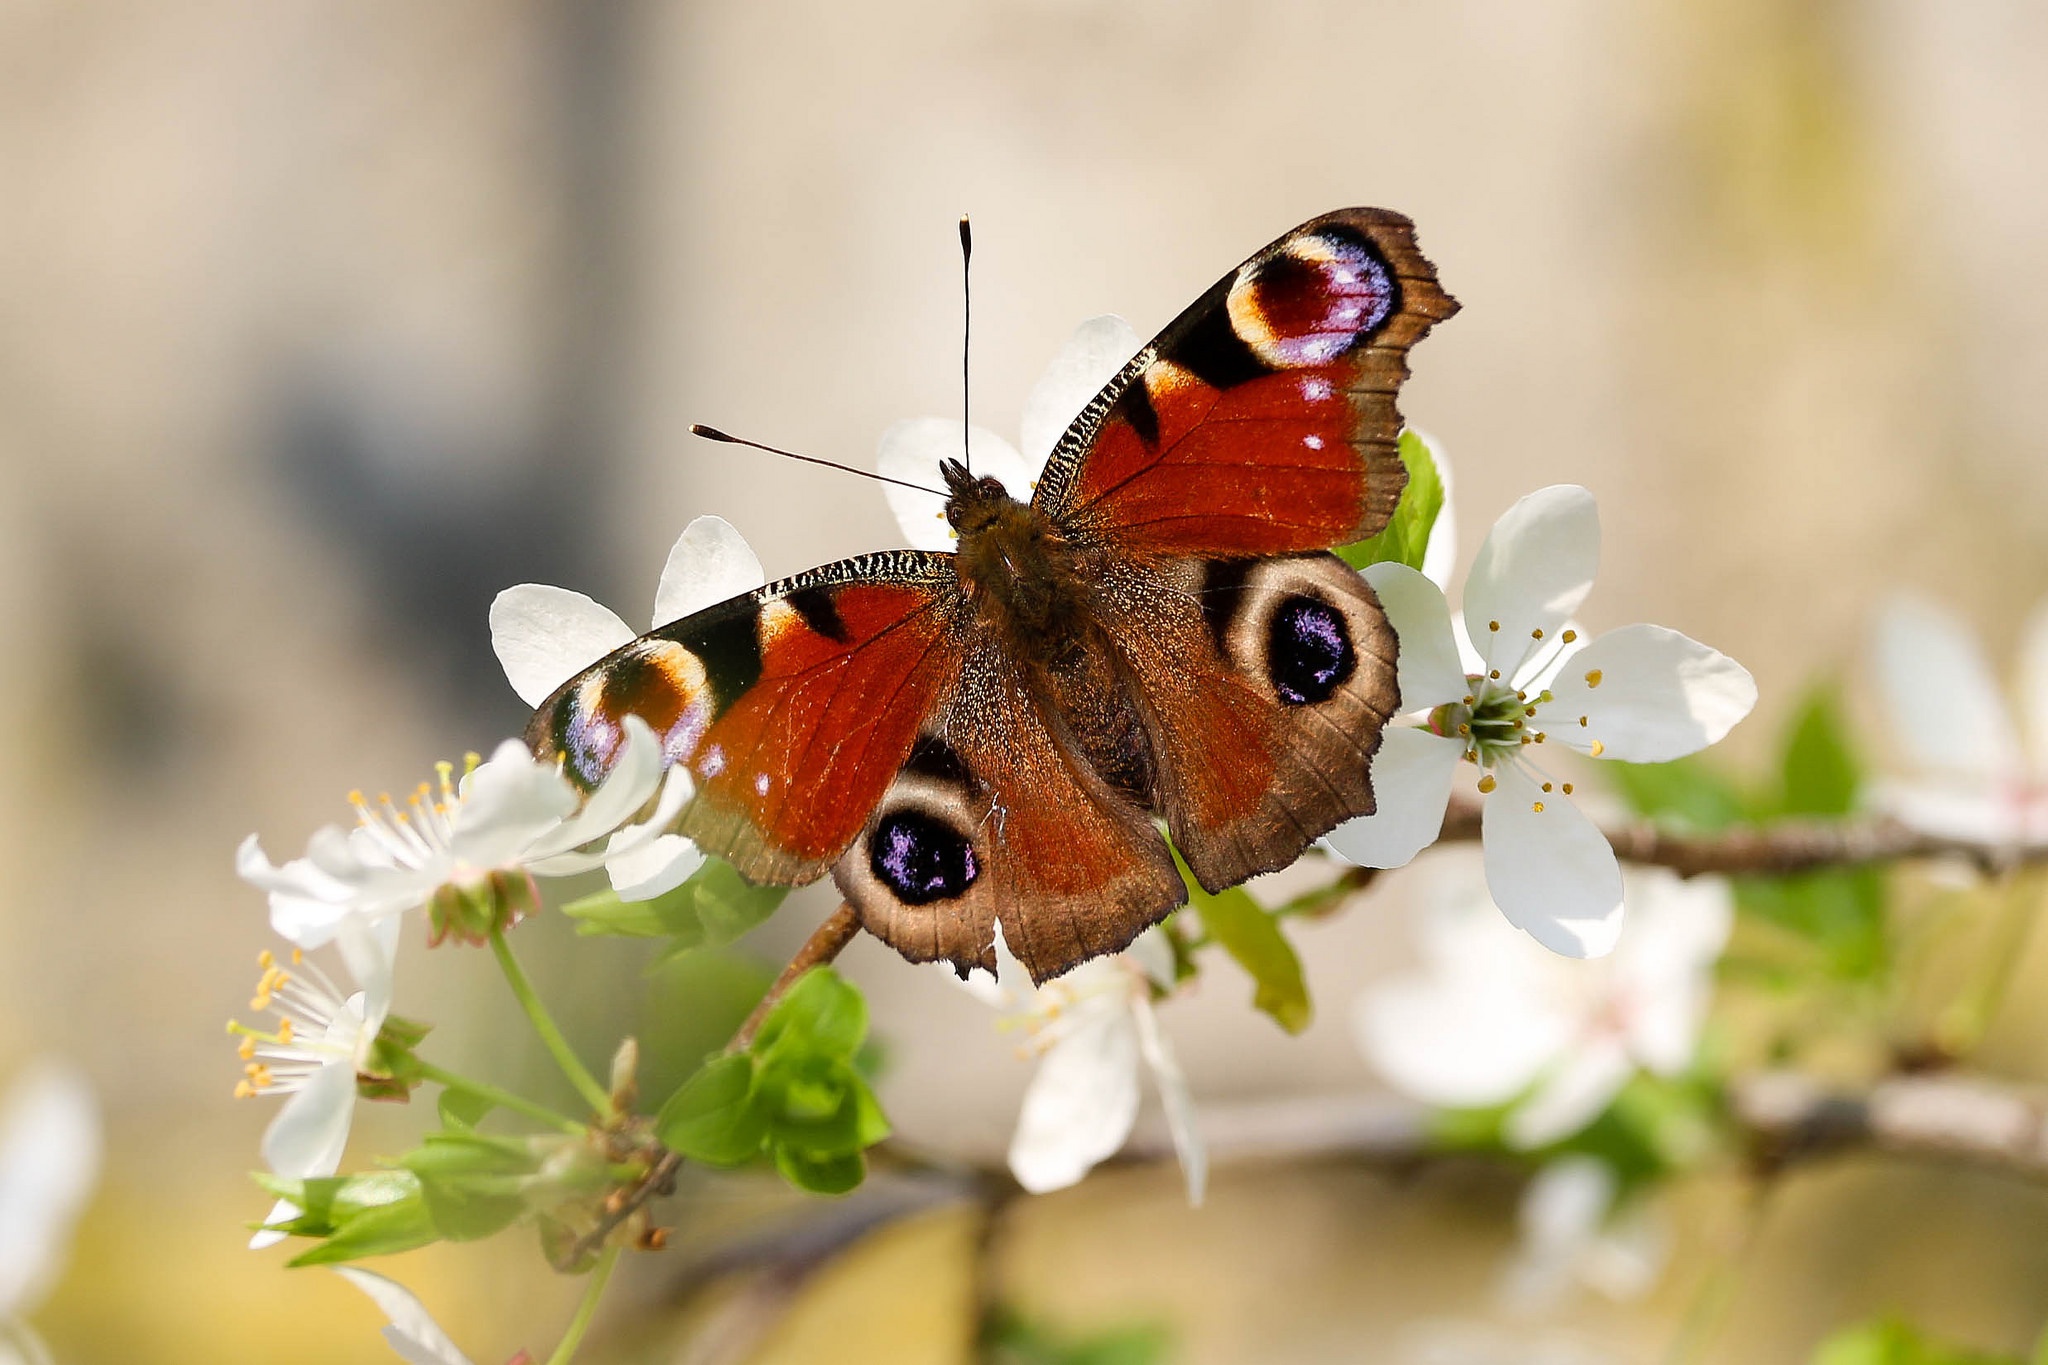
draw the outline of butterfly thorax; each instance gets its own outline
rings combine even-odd
[[[1065,537],[1043,512],[1010,496],[998,479],[970,476],[958,463],[949,461],[944,466],[950,493],[945,514],[959,537],[955,563],[963,594],[974,604],[981,624],[999,633],[1023,657],[1051,663],[1073,650],[1088,620],[1085,582]]]

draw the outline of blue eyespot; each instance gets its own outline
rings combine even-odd
[[[1356,657],[1343,616],[1329,604],[1308,596],[1292,596],[1282,601],[1273,612],[1268,629],[1268,673],[1281,702],[1290,705],[1306,705],[1325,701],[1354,673]]]
[[[950,826],[928,814],[914,809],[901,809],[884,816],[870,840],[870,869],[906,905],[923,905],[960,896],[978,879],[978,864],[971,842]]]

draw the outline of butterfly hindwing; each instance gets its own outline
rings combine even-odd
[[[1402,422],[1394,402],[1411,345],[1457,308],[1416,246],[1411,222],[1400,215],[1377,209],[1346,209],[1318,217],[1280,238],[1216,284],[1137,355],[1086,408],[1057,444],[1033,502],[1062,526],[1140,554],[1249,556],[1322,550],[1368,538],[1382,529],[1399,499],[1406,477],[1396,449]]]
[[[686,764],[698,785],[678,829],[758,883],[796,884],[820,877],[853,838],[898,771],[932,703],[959,669],[953,624],[960,602],[949,556],[902,550],[841,561],[708,608],[629,643],[562,685],[537,711],[526,736],[537,755],[561,755],[565,773],[587,789],[603,779],[622,741],[624,716],[637,714],[663,742],[665,762]]]

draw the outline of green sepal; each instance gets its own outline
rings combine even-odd
[[[451,939],[477,947],[487,942],[492,931],[508,929],[539,907],[539,892],[531,875],[497,868],[482,877],[466,882],[446,882],[437,888],[427,905],[430,924],[430,947]]]
[[[1196,912],[1209,938],[1219,944],[1254,979],[1254,1006],[1274,1019],[1286,1032],[1299,1034],[1312,1022],[1313,1010],[1300,960],[1274,917],[1241,887],[1232,887],[1213,895],[1197,884],[1177,850],[1173,852],[1187,886],[1190,907]]]
[[[419,1180],[428,1214],[440,1236],[451,1241],[477,1240],[497,1233],[528,1211],[526,1190],[540,1163],[535,1151],[525,1140],[489,1136],[467,1131],[428,1134],[421,1146],[397,1159],[395,1165],[414,1174]]]
[[[494,1108],[493,1101],[470,1092],[453,1088],[443,1088],[437,1100],[437,1110],[444,1128],[462,1130],[475,1129]]]
[[[330,1264],[415,1249],[442,1239],[428,1211],[422,1183],[409,1171],[393,1170],[308,1180],[287,1180],[259,1174],[256,1181],[275,1197],[291,1201],[303,1211],[299,1216],[271,1226],[292,1235],[324,1239],[287,1263],[292,1266]]]
[[[1413,430],[1403,429],[1399,439],[1399,454],[1409,476],[1393,515],[1384,530],[1369,539],[1339,548],[1336,553],[1354,568],[1362,569],[1374,563],[1395,562],[1420,571],[1431,533],[1445,501],[1444,485],[1432,450]]]
[[[656,1135],[665,1146],[687,1158],[714,1166],[736,1166],[759,1154],[769,1129],[769,1114],[755,1091],[755,1060],[749,1053],[711,1057],[662,1107],[656,1121]]]

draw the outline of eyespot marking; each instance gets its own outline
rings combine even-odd
[[[1332,227],[1294,237],[1278,250],[1241,267],[1225,302],[1233,332],[1263,363],[1277,370],[1329,365],[1381,327],[1399,308],[1399,287],[1390,269],[1369,241],[1355,234]]]
[[[1291,596],[1276,606],[1268,626],[1268,669],[1274,689],[1283,703],[1296,706],[1324,702],[1351,676],[1356,666],[1356,655],[1343,614],[1317,597]]]
[[[917,808],[902,808],[885,815],[870,837],[870,871],[904,904],[919,906],[959,897],[979,878],[978,862],[971,841],[950,825]]]

